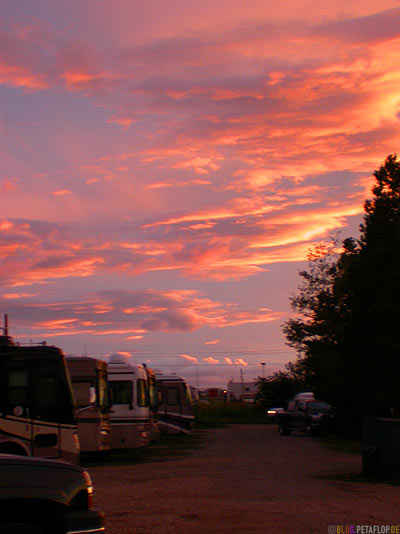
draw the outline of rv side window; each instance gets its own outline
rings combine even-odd
[[[8,403],[10,407],[12,413],[13,408],[17,406],[26,407],[28,404],[28,373],[24,371],[10,371],[8,378]]]
[[[109,385],[112,392],[113,397],[113,404],[126,404],[131,405],[133,400],[132,393],[132,381],[110,381]]]
[[[32,369],[32,418],[57,422],[59,419],[59,412],[62,408],[59,404],[59,400],[61,392],[61,385],[58,379],[58,367],[57,362],[38,362]]]
[[[144,379],[138,379],[137,382],[137,402],[138,406],[143,407],[148,405],[147,399],[146,382]]]
[[[179,403],[179,391],[178,387],[172,387],[167,387],[166,391],[167,393],[166,405],[178,405]]]

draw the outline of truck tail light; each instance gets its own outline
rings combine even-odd
[[[85,480],[88,497],[88,506],[89,510],[92,506],[93,500],[93,486],[92,481],[90,475],[87,471],[83,471],[83,476]]]

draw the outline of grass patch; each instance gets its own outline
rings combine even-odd
[[[169,434],[165,435],[158,441],[144,448],[127,450],[113,450],[105,455],[92,455],[86,454],[81,457],[80,465],[84,467],[92,467],[110,465],[131,465],[160,462],[175,459],[182,458],[190,454],[192,451],[201,447],[204,441],[203,432],[194,429],[189,435],[181,434]]]
[[[232,424],[266,424],[266,416],[254,404],[237,402],[235,403],[225,403],[220,401],[209,403],[199,403],[195,405],[195,428],[223,428]]]
[[[342,452],[361,455],[362,453],[362,443],[361,439],[348,438],[344,438],[336,436],[325,436],[321,441],[321,445],[327,448],[338,452]]]

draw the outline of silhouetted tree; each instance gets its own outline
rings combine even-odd
[[[353,384],[359,393],[358,408],[361,415],[388,415],[392,413],[400,414],[399,376],[400,372],[400,188],[400,163],[392,154],[375,173],[376,183],[372,190],[373,198],[365,202],[364,207],[366,213],[361,228],[361,235],[358,247],[346,267],[346,279],[348,306],[345,343],[348,348],[348,355],[353,360],[350,364],[350,371],[354,378]]]
[[[262,408],[281,407],[286,407],[288,402],[295,394],[305,390],[307,385],[304,379],[304,375],[301,362],[294,363],[290,362],[286,366],[286,370],[273,373],[265,378],[258,378],[258,387],[259,389],[257,398]]]
[[[300,273],[303,283],[297,295],[291,298],[292,308],[301,314],[302,318],[291,319],[283,326],[289,345],[297,349],[304,371],[304,377],[318,396],[330,401],[354,422],[365,416],[400,414],[399,376],[400,372],[400,323],[399,319],[400,295],[400,163],[392,154],[375,174],[376,183],[372,190],[373,198],[364,202],[365,214],[358,241],[351,238],[344,240],[342,252],[336,253],[334,245],[330,248],[318,247],[311,253],[309,269]]]

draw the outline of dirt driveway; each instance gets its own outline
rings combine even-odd
[[[317,438],[308,438],[301,435],[279,436],[276,426],[237,425],[226,429],[205,431],[203,445],[185,458],[137,465],[95,467],[90,469],[95,485],[95,502],[106,513],[108,534],[293,534],[338,532],[337,525],[400,525],[400,487],[383,484],[372,484],[334,480],[324,477],[337,473],[359,473],[361,469],[360,458],[356,455],[335,452],[322,447]],[[334,524],[336,530],[327,528]]]

